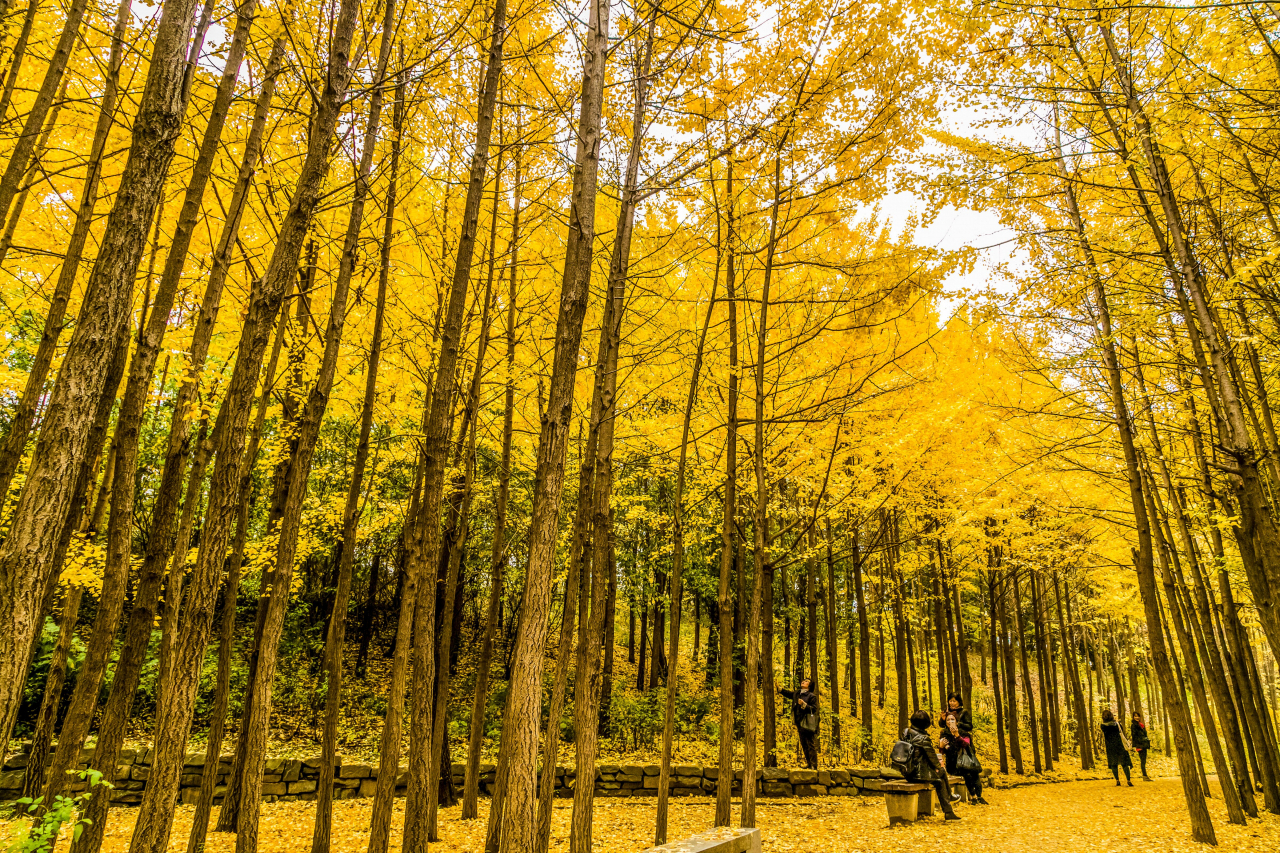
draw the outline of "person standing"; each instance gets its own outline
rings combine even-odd
[[[796,726],[806,765],[810,769],[816,770],[818,766],[818,748],[817,741],[819,726],[818,697],[812,689],[812,681],[806,678],[801,680],[799,689],[795,691],[780,689],[780,694],[792,702],[793,721]]]
[[[946,770],[949,775],[957,775],[963,778],[972,803],[986,805],[990,804],[982,797],[981,771],[973,751],[971,734],[961,731],[957,714],[952,710],[944,716],[944,731],[939,743],[944,748]],[[972,766],[961,767],[964,763]]]
[[[954,692],[949,694],[947,701],[947,708],[943,711],[938,724],[943,730],[947,728],[946,719],[948,715],[955,715],[960,735],[970,737],[973,729],[971,712],[963,707],[963,697],[958,693]]]
[[[1153,781],[1147,771],[1147,760],[1150,747],[1150,740],[1141,714],[1134,712],[1131,723],[1131,741],[1133,749],[1137,752],[1140,762],[1142,777],[1143,781]]]
[[[937,793],[940,806],[946,820],[960,820],[954,809],[952,803],[959,799],[959,795],[952,795],[946,770],[939,761],[938,756],[928,732],[931,722],[930,712],[918,710],[910,717],[910,726],[902,732],[901,739],[914,747],[917,754],[911,764],[913,768],[903,775],[908,781],[932,785]]]
[[[1129,747],[1119,723],[1115,720],[1113,712],[1109,708],[1103,710],[1101,714],[1101,728],[1106,749],[1108,764],[1116,780],[1116,785],[1120,787],[1119,772],[1122,767],[1128,786],[1132,787],[1131,774],[1132,763],[1129,753]]]

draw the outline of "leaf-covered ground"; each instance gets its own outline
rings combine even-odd
[[[976,851],[980,853],[1056,853],[1206,850],[1191,841],[1179,780],[1167,778],[1118,789],[1110,780],[1040,785],[990,793],[991,806],[959,807],[960,823],[944,823],[940,817],[889,830],[882,800],[830,798],[783,801],[762,800],[757,811],[766,851],[816,853]],[[596,800],[595,850],[637,852],[652,846],[655,800]],[[280,803],[264,805],[259,840],[260,853],[296,853],[310,847],[314,808],[310,803]],[[1244,827],[1229,826],[1220,799],[1210,802],[1221,850],[1244,853],[1280,851],[1280,816],[1266,815]],[[478,853],[482,850],[488,801],[482,800],[479,820],[461,821],[458,807],[441,810],[441,841],[431,848],[442,853]],[[346,801],[335,804],[333,853],[365,853],[370,801]],[[715,807],[710,798],[672,800],[671,840],[709,828]],[[125,853],[137,809],[113,809],[103,853]],[[571,802],[556,801],[551,849],[555,853],[566,853]],[[184,851],[193,808],[179,808],[169,850]],[[207,853],[231,853],[235,848],[233,835],[210,833]],[[404,799],[397,800],[395,826],[401,825]],[[13,824],[0,820],[0,838],[7,835]],[[399,850],[399,831],[392,835],[392,850]],[[67,849],[65,837],[58,851]]]

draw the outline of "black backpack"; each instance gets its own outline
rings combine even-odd
[[[918,746],[900,738],[895,743],[891,750],[889,758],[891,766],[899,771],[906,778],[912,778],[918,775],[920,764],[920,754]]]

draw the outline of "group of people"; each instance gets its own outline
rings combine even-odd
[[[937,793],[939,804],[946,820],[959,820],[952,804],[962,798],[951,791],[949,776],[960,776],[964,781],[972,805],[989,805],[982,795],[981,766],[974,749],[972,717],[959,693],[951,693],[938,721],[941,730],[936,749],[928,731],[932,723],[931,713],[918,709],[910,718],[910,725],[903,731],[900,740],[913,747],[918,759],[904,764],[904,776],[908,781],[932,785]]]
[[[1123,770],[1126,783],[1132,788],[1131,772],[1132,764],[1129,751],[1136,752],[1139,757],[1143,781],[1152,781],[1147,772],[1147,760],[1150,747],[1150,741],[1142,715],[1138,712],[1133,713],[1130,728],[1130,739],[1126,740],[1119,722],[1115,718],[1113,712],[1108,708],[1101,712],[1101,726],[1109,767],[1116,781],[1116,786],[1120,786],[1119,773]]]
[[[942,731],[936,748],[928,732],[933,720],[930,712],[919,710],[910,717],[910,725],[903,733],[901,739],[915,747],[921,759],[912,763],[909,780],[934,785],[942,810],[948,820],[959,820],[951,804],[961,797],[951,792],[948,776],[955,775],[963,778],[972,804],[988,805],[982,794],[981,769],[974,750],[972,718],[959,693],[951,693],[939,720]],[[791,701],[791,711],[806,765],[810,770],[818,767],[817,738],[819,727],[818,699],[810,679],[802,679],[797,690],[780,689],[780,694]]]
[[[935,745],[928,731],[932,724],[932,716],[928,711],[918,710],[910,716],[910,725],[902,733],[900,740],[913,748],[916,756],[905,764],[904,776],[909,781],[933,785],[946,820],[959,820],[952,806],[961,796],[951,792],[949,776],[962,777],[972,804],[989,805],[982,795],[981,766],[974,749],[972,716],[959,693],[951,693],[938,720],[941,733]],[[1108,764],[1119,786],[1119,773],[1122,768],[1127,784],[1132,787],[1130,751],[1138,753],[1143,779],[1148,781],[1147,760],[1150,742],[1142,716],[1135,712],[1132,717],[1130,733],[1131,739],[1127,741],[1110,708],[1102,711],[1102,733],[1107,752]],[[810,679],[802,679],[797,690],[780,689],[780,694],[791,701],[792,715],[807,768],[816,770],[818,766],[817,738],[819,729],[818,699]]]

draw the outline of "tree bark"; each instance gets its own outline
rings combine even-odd
[[[587,301],[594,227],[601,116],[610,9],[609,0],[594,0],[589,18],[570,217],[555,347],[546,408],[541,425],[530,528],[528,566],[512,668],[509,712],[501,746],[509,761],[509,779],[504,795],[499,848],[502,853],[522,853],[533,846],[535,826],[533,799],[542,656],[547,628],[545,616],[547,609],[576,372]]]
[[[457,364],[462,343],[460,339],[489,156],[490,143],[506,33],[506,0],[496,0],[492,13],[491,36],[485,80],[479,99],[477,121],[457,256],[441,336],[441,345],[423,446],[424,472],[421,504],[415,522],[415,545],[410,557],[423,560],[426,571],[436,571],[441,559],[441,512],[449,438],[449,422],[454,403]],[[442,743],[444,719],[434,719],[425,704],[436,674],[430,652],[415,650],[413,735],[415,742],[425,736],[432,746],[421,753],[416,744],[411,756],[404,843],[406,853],[423,853],[432,834],[438,789],[439,749],[435,746]],[[419,603],[425,617],[418,622],[417,644],[434,636],[434,599],[423,594]],[[440,630],[441,666],[447,666],[448,632]],[[435,702],[435,710],[442,713],[447,696]]]
[[[734,618],[731,590],[736,537],[737,411],[739,391],[737,301],[735,289],[735,224],[734,163],[732,155],[728,161],[725,198],[727,206],[725,251],[726,259],[726,295],[729,344],[729,367],[727,383],[725,466],[723,486],[723,509],[721,523],[721,549],[717,591],[718,629],[719,696],[720,700],[718,767],[715,826],[729,826],[731,818],[731,794],[733,782],[734,698],[733,694]]]
[[[106,387],[111,353],[121,330],[127,327],[134,280],[152,218],[161,198],[165,177],[180,133],[185,106],[183,81],[195,0],[168,0],[163,8],[145,86],[134,123],[129,157],[86,289],[81,311],[51,395],[24,489],[11,518],[9,534],[0,549],[0,621],[13,627],[0,638],[0,753],[6,748],[20,700],[25,666],[38,619],[38,603],[53,569],[50,559],[63,530],[75,483],[74,471],[84,457],[95,408]],[[7,174],[0,184],[0,210],[6,209],[13,196]],[[9,170],[21,159],[19,177],[25,169],[24,136],[11,159]]]
[[[1089,307],[1103,355],[1105,371],[1112,399],[1112,414],[1121,438],[1138,541],[1134,559],[1147,624],[1153,662],[1161,681],[1172,722],[1181,778],[1190,816],[1194,841],[1216,845],[1216,836],[1200,785],[1191,747],[1192,728],[1165,644],[1155,577],[1151,532],[1131,423],[1126,403],[1104,287],[1075,198],[1074,191],[1059,154],[1058,165],[1063,172],[1065,195],[1069,214],[1092,278],[1093,302]]]
[[[337,732],[341,700],[342,654],[351,586],[364,475],[368,460],[379,369],[394,227],[404,108],[404,82],[402,77],[397,80],[394,96],[389,173],[373,330],[366,370],[366,385],[361,411],[359,436],[343,513],[343,529],[338,545],[338,576],[325,644],[326,699],[316,817],[313,830],[312,853],[328,853],[331,841],[334,766],[337,759]],[[364,152],[357,192],[367,186],[381,113],[382,89],[376,88],[371,97]],[[394,3],[387,2],[376,80],[380,83],[386,76],[394,25]],[[356,258],[356,245],[360,224],[353,208],[343,260],[351,259],[340,269],[340,276],[351,276]]]
[[[80,30],[89,0],[74,0],[67,8],[62,30],[36,96],[12,151],[4,173],[0,178],[0,219],[6,218],[23,176],[26,172],[48,112],[52,105],[74,48],[81,35]],[[194,0],[187,1],[194,10]],[[0,122],[5,117],[0,113]]]
[[[469,744],[462,810],[462,819],[476,818],[478,809],[479,771],[494,639],[503,591],[507,555],[506,524],[509,501],[515,395],[516,310],[516,280],[520,231],[521,160],[517,153],[513,194],[512,233],[508,251],[508,279],[506,333],[506,371],[500,472],[490,556],[490,587],[484,632],[481,641],[470,722]],[[499,197],[495,192],[495,213]]]
[[[173,683],[157,711],[156,763],[142,802],[131,844],[131,853],[167,847],[183,752],[191,723],[201,660],[208,634],[230,528],[240,496],[242,454],[250,406],[273,321],[293,280],[309,219],[319,201],[323,182],[328,171],[332,141],[350,77],[349,56],[359,0],[344,0],[335,18],[324,85],[320,90],[308,145],[289,210],[282,222],[267,273],[255,283],[233,373],[215,430],[217,454],[198,557],[186,598],[187,614],[176,648]],[[238,846],[254,840],[237,838]]]
[[[62,696],[64,683],[67,672],[67,662],[84,588],[73,584],[64,592],[63,609],[59,625],[59,634],[50,662],[41,704],[28,749],[28,762],[24,772],[21,797],[38,797],[44,785],[47,758]]]

